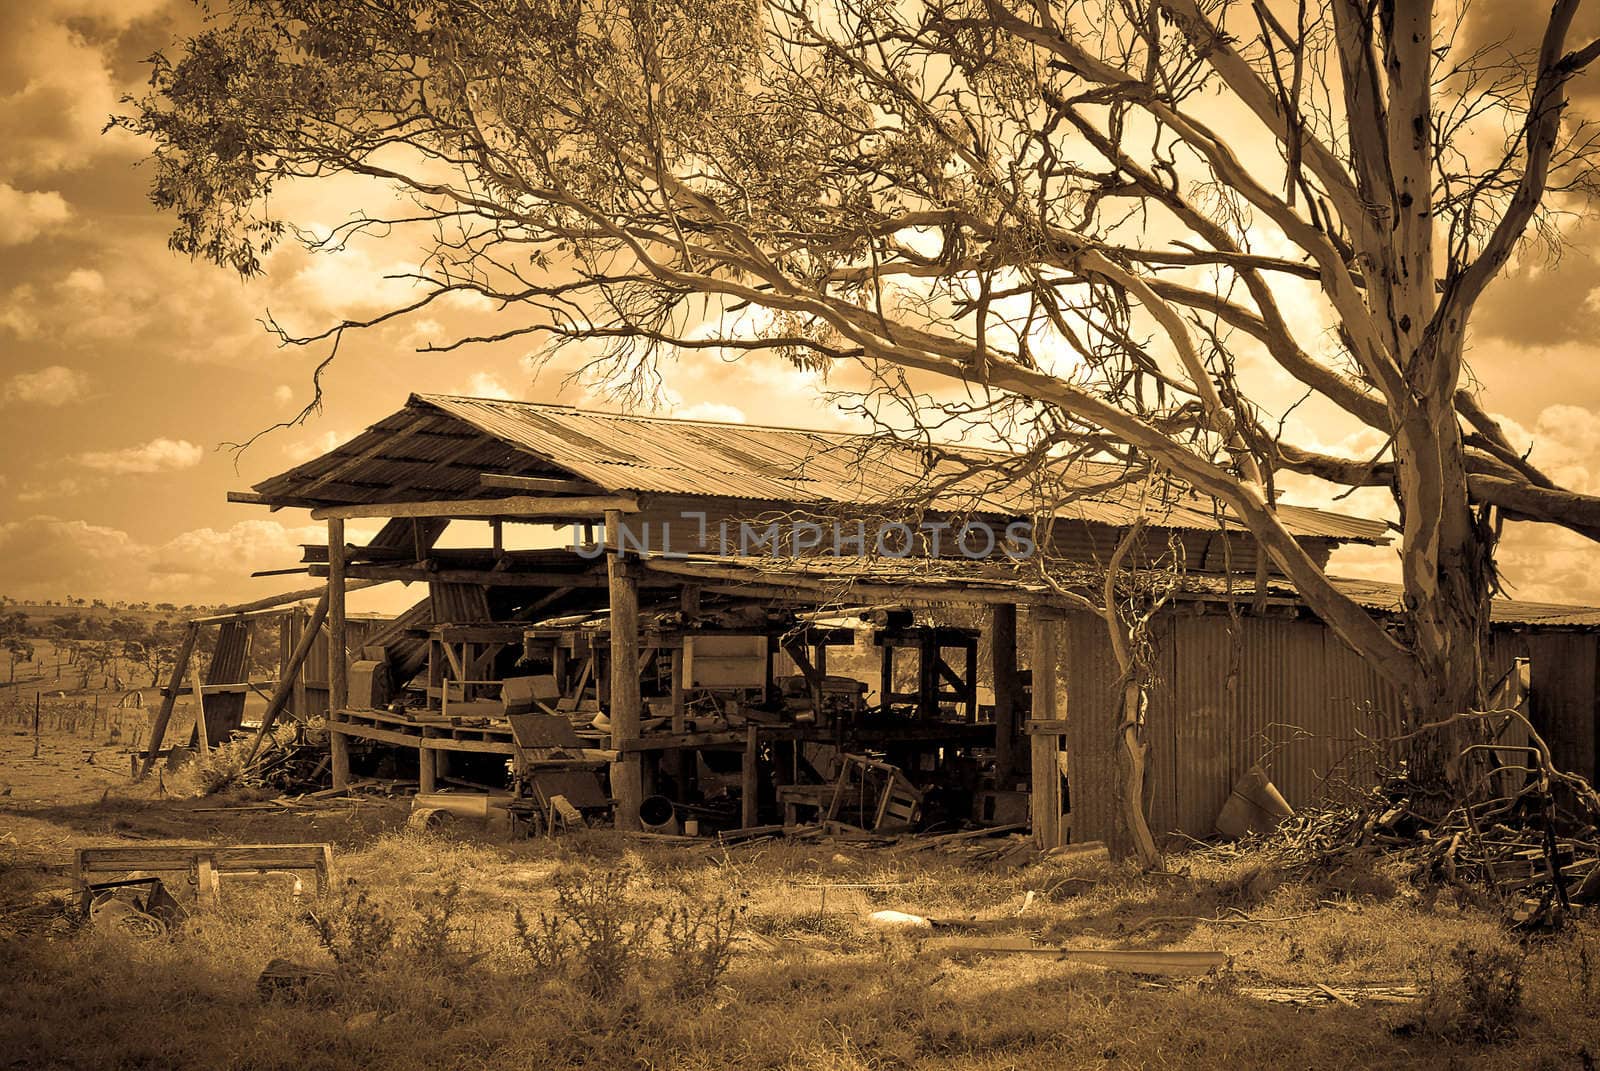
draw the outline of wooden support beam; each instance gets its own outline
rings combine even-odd
[[[508,489],[542,494],[605,495],[607,490],[587,480],[538,477],[485,473],[480,476],[480,485],[491,488]]]
[[[843,574],[837,577],[804,577],[786,573],[765,573],[749,569],[735,570],[725,566],[651,558],[645,563],[651,572],[699,580],[705,591],[754,598],[768,598],[800,603],[836,603],[845,596],[866,604],[887,603],[903,606],[923,606],[960,604],[983,605],[1039,605],[1075,610],[1082,605],[1052,593],[1013,586],[984,587],[955,582],[949,585],[904,585],[880,581],[860,581]]]
[[[758,727],[754,722],[746,726],[746,738],[741,769],[741,826],[748,829],[756,826],[759,819],[759,787],[758,768],[759,748]]]
[[[995,771],[996,788],[1002,790],[1014,789],[1017,775],[1018,705],[1020,694],[1017,654],[1017,607],[1013,604],[997,604],[992,609],[989,634],[989,644],[994,697],[994,720],[996,728]]]
[[[599,496],[564,498],[539,498],[527,496],[512,496],[504,498],[379,503],[313,508],[311,515],[313,520],[410,517],[480,518],[505,517],[578,518],[637,512],[639,507],[636,499],[617,496]]]
[[[202,757],[209,752],[209,737],[205,714],[204,694],[198,666],[191,666],[190,675],[192,691],[196,706],[195,725],[195,733],[198,744],[198,752]]]
[[[254,491],[227,491],[225,500],[230,503],[242,504],[276,506],[275,500]]]
[[[269,685],[275,687],[280,683],[276,680],[265,680],[261,681],[252,681],[225,683],[202,684],[200,690],[203,696],[221,696],[245,694],[253,691],[263,695],[267,694],[262,689]],[[180,690],[180,694],[193,694],[193,687]],[[161,694],[165,694],[166,689],[162,688]]]
[[[370,583],[393,582],[409,583],[416,582],[470,584],[492,587],[533,587],[537,588],[574,587],[600,588],[609,586],[609,579],[602,573],[588,573],[496,571],[492,569],[449,569],[429,570],[423,567],[368,564],[350,564],[345,567],[345,575],[350,578],[362,578]],[[327,565],[311,564],[306,571],[313,577],[327,575]],[[666,586],[670,583],[652,578],[646,582],[654,586]]]
[[[424,746],[418,746],[419,774],[419,793],[433,793],[436,788],[436,777],[437,771],[435,757],[435,752]]]
[[[348,704],[346,593],[345,562],[346,549],[343,518],[328,519],[329,574],[326,594],[329,643],[329,708],[327,720],[333,788],[346,788],[350,779],[348,739],[337,727],[339,714]]]
[[[1032,718],[1037,722],[1063,722],[1067,716],[1067,695],[1062,683],[1061,662],[1064,652],[1064,624],[1056,613],[1036,608],[1030,615],[1032,636],[1031,664],[1032,674]],[[1032,827],[1036,844],[1046,851],[1063,843],[1060,749],[1061,733],[1035,732],[1031,737],[1031,807]]]
[[[161,749],[178,693],[187,674],[189,663],[196,645],[200,626],[192,621],[187,627],[175,658],[168,685],[163,694],[162,703],[152,727],[149,747],[136,779],[141,779],[148,775]]]
[[[229,607],[211,615],[191,619],[195,624],[213,624],[266,610],[278,609],[311,598],[323,596],[327,590],[324,585],[268,597],[252,602]],[[347,590],[356,590],[374,586],[387,581],[380,579],[353,581],[347,585]]]
[[[640,830],[638,810],[643,798],[642,761],[640,755],[626,750],[640,738],[641,702],[639,675],[639,640],[637,562],[622,557],[620,549],[621,511],[609,510],[605,513],[610,607],[610,664],[609,716],[611,723],[612,747],[624,753],[612,768],[612,792],[615,799],[615,823],[618,829]]]

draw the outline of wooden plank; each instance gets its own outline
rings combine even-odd
[[[1221,951],[1121,949],[1073,949],[1047,945],[1036,945],[1028,937],[988,936],[957,936],[929,939],[922,944],[923,951],[939,954],[1031,954],[1134,973],[1166,975],[1200,975],[1226,966],[1227,956]]]
[[[190,673],[194,699],[196,704],[195,725],[195,732],[198,743],[198,753],[203,756],[209,752],[209,736],[205,708],[203,688],[197,666],[191,666]]]
[[[491,473],[483,473],[480,477],[481,486],[546,494],[603,495],[607,493],[606,489],[588,480],[537,477]]]
[[[638,592],[634,562],[623,558],[620,551],[621,511],[608,510],[605,514],[610,605],[610,666],[609,717],[611,724],[612,746],[622,754],[613,771],[612,792],[616,800],[615,822],[618,829],[640,830],[638,810],[643,798],[642,762],[638,754],[627,749],[640,739],[641,700],[639,674]]]
[[[253,691],[259,692],[266,687],[276,687],[280,682],[276,680],[266,680],[217,684],[203,683],[200,690],[205,696],[240,695]],[[179,688],[179,695],[193,695],[193,686]],[[160,690],[159,694],[165,695],[168,689],[164,685]]]
[[[275,609],[308,599],[322,596],[326,590],[325,585],[281,594],[230,607],[213,615],[191,619],[198,624],[207,624],[218,623],[257,611]],[[349,583],[348,590],[358,590],[386,582],[382,580],[363,580]]]
[[[1033,830],[1036,844],[1044,850],[1062,844],[1062,806],[1059,764],[1060,734],[1031,734],[1031,806]],[[1057,721],[1065,717],[1066,693],[1060,686],[1059,667],[1065,637],[1063,624],[1057,615],[1040,609],[1032,613],[1032,715],[1041,720]]]
[[[402,747],[437,752],[470,752],[505,755],[514,755],[515,749],[511,740],[460,740],[447,737],[425,737],[419,734],[383,728],[340,719],[336,723],[340,736],[360,738]]]
[[[147,845],[82,848],[75,853],[75,878],[80,885],[87,884],[94,876],[135,871],[197,871],[204,876],[207,870],[213,875],[290,870],[315,870],[318,894],[327,891],[332,871],[332,850],[329,844],[261,844],[257,845]],[[202,881],[200,895],[207,895],[206,882]]]
[[[346,567],[346,577],[359,578],[370,583],[385,582],[443,582],[491,587],[517,587],[550,588],[565,587],[600,588],[608,586],[607,577],[598,573],[581,573],[547,572],[527,573],[512,571],[497,572],[491,569],[442,569],[435,571],[412,565],[351,564]],[[327,565],[313,564],[308,567],[307,574],[314,577],[327,575]],[[651,577],[645,583],[658,587],[674,586],[671,581]]]
[[[567,498],[538,498],[530,496],[512,496],[498,499],[467,499],[448,501],[374,503],[313,509],[311,515],[313,520],[408,517],[546,517],[551,518],[598,517],[611,513],[634,513],[639,509],[636,499],[617,496],[591,496]]]
[[[329,675],[329,710],[328,727],[333,788],[348,787],[350,777],[349,755],[346,737],[336,728],[333,712],[343,710],[348,704],[346,593],[346,582],[344,574],[346,545],[343,518],[328,519],[329,575],[326,594],[327,608]]]
[[[506,755],[515,755],[515,744],[509,740],[491,740],[457,739],[441,737],[426,737],[422,742],[425,749],[436,752],[470,752]]]
[[[722,732],[678,733],[667,734],[653,733],[629,742],[625,745],[615,744],[615,749],[623,753],[641,753],[685,749],[721,749],[742,748],[746,741],[746,732],[731,730]]]

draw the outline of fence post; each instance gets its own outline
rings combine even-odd
[[[40,736],[40,701],[41,693],[36,690],[33,721],[33,758],[37,760],[39,756]]]

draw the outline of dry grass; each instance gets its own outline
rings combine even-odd
[[[38,1067],[524,1067],[686,1068],[1357,1067],[1583,1068],[1600,1054],[1593,1025],[1600,1012],[1600,941],[1592,925],[1545,944],[1517,946],[1476,910],[1439,910],[1413,894],[1378,900],[1332,900],[1325,889],[1275,882],[1236,864],[1193,859],[1182,877],[1144,878],[1121,869],[1049,863],[999,875],[930,853],[901,858],[869,850],[775,844],[732,850],[717,858],[673,848],[646,848],[608,833],[512,844],[401,833],[385,835],[339,857],[347,888],[319,905],[293,905],[271,886],[235,888],[218,911],[199,913],[169,940],[140,941],[35,916],[0,947],[0,1048],[13,1066]],[[1035,934],[1070,945],[1224,949],[1232,962],[1220,979],[1146,981],[1030,956],[943,961],[920,954],[913,938],[872,930],[863,916],[881,907],[976,921],[988,932]],[[537,967],[517,939],[513,919],[557,912],[557,886],[597,873],[616,875],[615,896],[650,933],[603,997],[573,968]],[[671,906],[718,904],[736,913],[739,940],[726,970],[703,985],[690,984],[665,936]],[[1432,996],[1413,1008],[1301,1008],[1260,1004],[1237,993],[1243,984],[1419,982]],[[1521,1005],[1492,1009],[1505,1029],[1472,1030],[1492,989],[1463,978],[1461,946],[1520,971]],[[331,982],[304,1001],[261,1000],[254,987],[261,968],[276,956],[337,970]],[[336,962],[318,932],[353,922],[367,931],[391,929],[365,952]]]

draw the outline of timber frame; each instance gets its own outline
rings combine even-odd
[[[1104,832],[1083,820],[1109,788],[1081,700],[1098,673],[1078,591],[1098,588],[1106,550],[1141,516],[1113,487],[1055,505],[1047,556],[1063,568],[1050,583],[1024,562],[971,561],[927,552],[893,559],[730,553],[706,534],[740,517],[794,528],[851,515],[895,516],[897,500],[883,481],[870,502],[848,480],[877,478],[859,455],[848,464],[828,457],[840,444],[817,433],[652,420],[493,400],[418,396],[366,435],[230,499],[273,509],[304,508],[327,525],[326,544],[306,546],[301,571],[326,580],[308,617],[326,619],[329,758],[335,787],[414,753],[420,792],[456,785],[504,790],[504,765],[569,779],[601,776],[617,827],[639,830],[647,799],[668,795],[677,814],[744,828],[835,804],[819,763],[858,753],[902,769],[924,820],[968,821],[949,796],[1004,798],[1029,790],[1033,834],[1044,848]],[[1159,507],[1152,548],[1180,539],[1198,568],[1184,575],[1171,614],[1292,623],[1308,618],[1293,586],[1258,563],[1250,544],[1210,506],[1180,497]],[[383,643],[351,640],[345,595],[359,585],[427,583],[429,597],[382,630]],[[1323,561],[1340,542],[1383,542],[1377,523],[1303,509],[1292,516],[1309,555]],[[977,515],[1001,524],[1030,515],[1014,491],[987,485],[932,503],[926,514],[954,523]],[[539,748],[533,757],[515,741],[511,680],[523,710],[567,720],[581,743]],[[1501,616],[1588,634],[1600,628],[1600,611],[1527,606]],[[508,549],[512,526],[569,526],[570,545],[551,549]],[[489,546],[440,547],[439,535],[452,520],[488,522]],[[1391,612],[1392,591],[1348,581],[1376,616]],[[376,538],[352,544],[346,521],[382,519]],[[736,809],[715,815],[708,789],[718,784]],[[638,525],[660,527],[665,545],[640,541]],[[275,687],[273,713],[294,683],[290,672]],[[296,643],[290,653],[302,670],[311,645]],[[352,663],[360,666],[360,694],[352,694]],[[804,475],[782,468],[803,454]],[[1209,655],[1193,671],[1218,670]],[[912,466],[895,477],[928,478]]]

